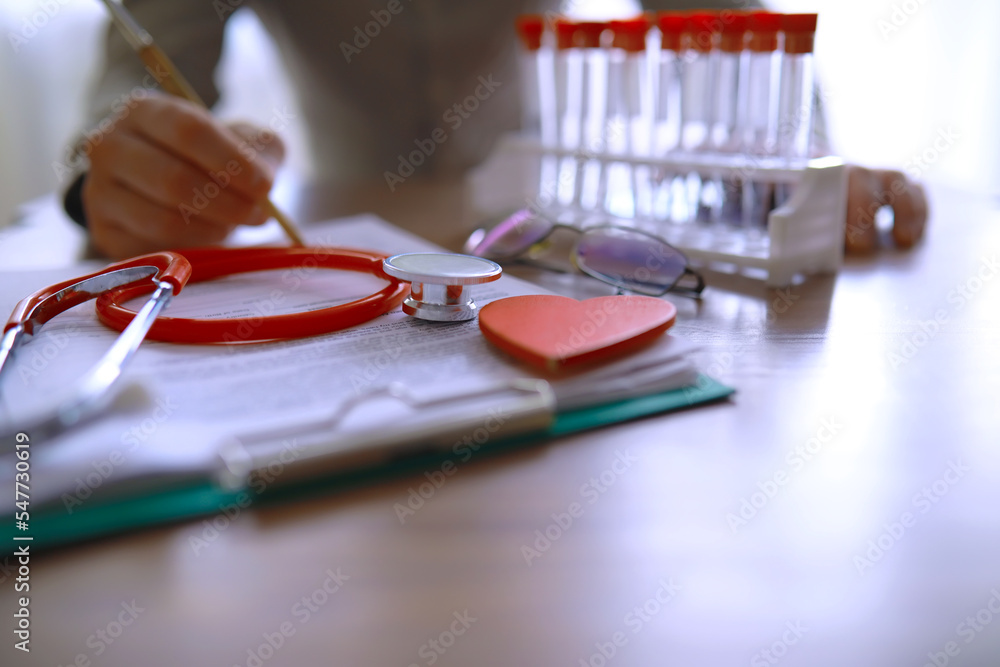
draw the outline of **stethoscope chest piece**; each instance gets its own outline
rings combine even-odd
[[[471,295],[471,286],[498,280],[503,270],[495,262],[475,256],[445,253],[403,253],[384,259],[383,268],[385,273],[402,281],[411,283],[411,292],[402,305],[403,312],[417,318],[434,321],[449,322],[470,320],[476,317],[478,307]]]

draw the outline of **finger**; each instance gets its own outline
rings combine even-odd
[[[892,192],[896,195],[892,203],[894,218],[892,230],[892,237],[898,248],[909,248],[916,244],[923,236],[928,217],[928,204],[925,190],[921,184],[909,181],[905,175],[898,171],[888,170],[881,173],[883,190]]]
[[[848,167],[847,214],[845,232],[845,250],[850,253],[859,254],[871,253],[877,246],[878,234],[874,218],[882,204],[880,197],[880,180],[873,171],[852,164]]]
[[[117,223],[110,220],[102,220],[89,226],[91,245],[101,254],[111,259],[118,260],[159,251],[165,249],[162,245],[152,242],[147,239],[132,235],[123,227]]]
[[[249,200],[235,192],[230,186],[232,175],[228,172],[219,172],[211,179],[199,169],[137,136],[122,130],[104,149],[109,155],[100,155],[96,158],[111,163],[104,173],[134,193],[166,208],[175,208],[186,220],[197,217],[207,222],[232,228],[239,224],[261,224],[267,219],[262,210],[262,202]]]
[[[281,136],[267,128],[258,126],[242,121],[236,121],[228,124],[228,129],[234,133],[240,143],[241,150],[245,152],[256,152],[271,168],[275,173],[284,160],[286,153],[286,148]]]
[[[185,220],[177,208],[162,206],[137,194],[121,184],[88,177],[84,184],[82,196],[91,236],[97,248],[112,256],[120,257],[130,249],[139,249],[143,252],[173,248],[222,243],[233,227],[199,220]]]
[[[146,103],[137,105],[124,124],[124,129],[141,136],[149,142],[210,174],[227,173],[231,176],[231,188],[252,201],[258,201],[265,197],[273,181],[273,171],[254,149],[240,142],[237,137],[207,111],[179,98],[156,95],[146,99]]]

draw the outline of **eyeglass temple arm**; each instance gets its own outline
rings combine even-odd
[[[678,282],[670,291],[674,293],[700,299],[703,291],[706,285],[703,276],[697,271],[686,266],[681,276],[678,280]],[[693,276],[696,282],[695,286],[692,287],[678,284],[683,280],[684,276]]]

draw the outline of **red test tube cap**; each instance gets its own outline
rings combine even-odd
[[[682,35],[685,31],[686,19],[686,15],[676,12],[661,12],[657,14],[657,21],[661,34],[661,48],[674,51],[680,51],[682,47]]]
[[[544,30],[544,26],[542,17],[538,15],[521,15],[516,18],[515,23],[515,27],[525,49],[531,51],[539,50],[541,46],[542,36]]]
[[[558,49],[568,49],[574,47],[574,38],[577,28],[577,23],[569,19],[561,18],[557,18],[554,23]]]
[[[688,44],[691,49],[702,52],[710,52],[716,43],[715,35],[721,32],[722,22],[717,13],[703,12],[693,12],[686,17],[685,32],[688,36]]]
[[[601,46],[600,40],[603,33],[608,27],[607,23],[588,21],[582,21],[577,23],[577,28],[574,40],[576,46],[587,48],[597,48]]]
[[[778,34],[782,28],[782,15],[769,12],[753,12],[748,17],[748,28],[750,32],[749,49],[755,52],[767,52],[776,51],[778,47]]]
[[[733,53],[738,53],[743,50],[747,28],[748,19],[746,14],[729,10],[725,10],[719,13],[719,19],[722,23],[721,33],[719,46],[722,51]]]
[[[649,18],[644,15],[631,19],[610,21],[608,25],[613,35],[612,46],[630,52],[640,52],[646,49],[646,36],[651,26]]]
[[[818,14],[790,14],[782,16],[782,28],[785,34],[784,51],[790,54],[799,54],[812,53],[814,49],[815,34],[818,20]]]

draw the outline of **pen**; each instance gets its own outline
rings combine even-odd
[[[170,94],[184,98],[207,109],[205,103],[168,57],[154,42],[148,31],[141,27],[118,0],[102,0],[111,14],[113,22],[128,43],[151,72],[165,72],[165,76],[157,78],[162,88]],[[265,209],[281,226],[294,245],[303,246],[305,243],[295,226],[268,198],[265,203]]]

